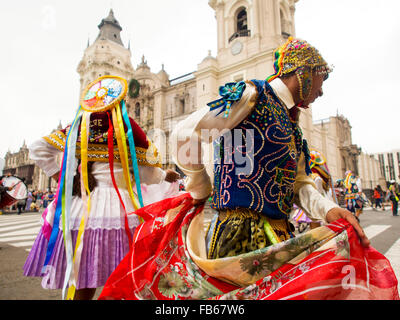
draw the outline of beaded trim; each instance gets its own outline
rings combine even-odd
[[[154,145],[149,141],[149,145],[148,149],[136,147],[136,152],[138,164],[143,165],[157,167],[161,167],[161,160],[158,151]],[[88,144],[88,161],[108,162],[108,149],[107,145],[103,144]],[[44,140],[59,150],[64,152],[64,148],[66,140],[66,136],[62,131],[57,131],[47,136],[43,137]],[[114,149],[114,160],[120,163],[120,157],[118,148],[115,144]],[[80,144],[81,143],[77,142],[76,147],[76,157],[79,159],[81,155],[80,150]],[[129,162],[132,162],[129,155]]]

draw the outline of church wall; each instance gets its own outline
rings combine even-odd
[[[315,149],[319,151],[323,154],[326,159],[328,167],[334,181],[342,178],[340,167],[340,155],[338,151],[340,146],[334,134],[335,127],[334,122],[330,119],[329,121],[318,123],[313,124],[313,131],[311,149]]]
[[[218,89],[221,85],[219,80],[214,72],[211,71],[206,74],[201,74],[196,77],[197,98],[196,99],[196,109],[199,109],[205,106],[208,102],[212,101],[218,97]]]
[[[379,162],[375,159],[373,155],[366,154],[362,151],[358,159],[360,174],[363,189],[375,189],[376,185],[380,184],[379,180],[380,176],[379,171]]]
[[[327,121],[314,124],[313,129],[312,141],[311,148],[315,148],[323,153],[327,160],[328,166],[334,180],[343,179],[345,170],[346,171],[350,169],[347,167],[343,167],[342,157],[344,156],[340,151],[343,146],[347,146],[351,144],[351,128],[347,120],[342,116],[337,117],[332,117]],[[379,182],[381,177],[379,169],[379,162],[372,156],[362,152],[358,157],[358,165],[359,175],[364,189],[373,189]],[[339,133],[336,131],[339,129],[343,129],[349,131]]]
[[[197,89],[195,80],[191,80],[181,84],[176,85],[168,89],[165,95],[164,120],[172,118],[181,116],[183,114],[189,114],[193,112],[197,109]]]

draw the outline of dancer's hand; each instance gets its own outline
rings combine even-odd
[[[177,172],[173,170],[169,169],[166,170],[166,174],[165,181],[172,183],[176,181],[180,178],[180,174]]]
[[[370,241],[365,234],[363,230],[356,219],[351,212],[345,209],[341,208],[334,208],[330,210],[329,210],[326,216],[326,219],[328,223],[330,223],[342,218],[348,221],[354,228],[360,239],[362,246],[367,248],[370,244]]]

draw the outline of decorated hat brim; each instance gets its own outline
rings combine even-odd
[[[127,81],[121,77],[115,76],[106,75],[98,78],[85,87],[81,95],[80,104],[83,110],[89,112],[104,112],[110,110],[120,103],[120,101],[124,99],[127,93],[127,87],[128,89]]]

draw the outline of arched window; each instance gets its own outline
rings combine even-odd
[[[136,118],[140,118],[140,103],[136,103],[135,108],[135,116]]]
[[[236,30],[237,32],[244,31],[248,30],[247,17],[247,12],[245,8],[241,8],[237,15],[237,17],[236,22],[237,20],[236,26]]]
[[[238,12],[234,16],[235,20],[235,24],[234,29],[235,27],[235,32],[233,33],[229,39],[229,43],[230,42],[239,37],[249,37],[250,35],[250,31],[248,27],[248,19],[247,10],[245,7],[241,7],[235,12]]]

